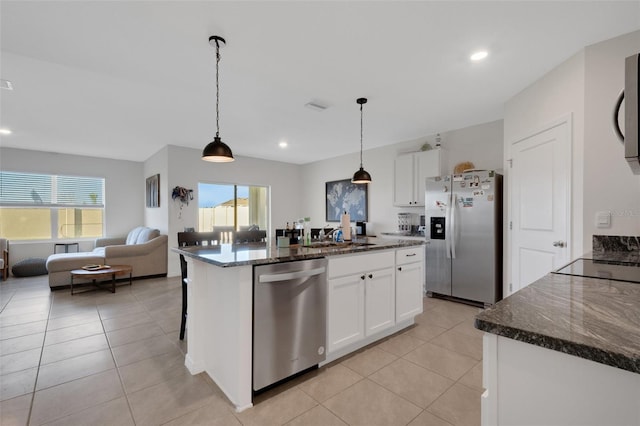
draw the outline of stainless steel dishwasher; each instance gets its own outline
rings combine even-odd
[[[326,270],[327,262],[325,258],[264,265],[254,267],[253,368],[253,390],[257,391],[304,370],[316,366],[326,359],[325,351],[326,341]]]

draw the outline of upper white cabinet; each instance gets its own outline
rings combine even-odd
[[[440,176],[442,173],[442,149],[433,149],[433,150],[402,154],[396,157],[394,169],[394,205],[399,206],[424,206],[425,186],[425,181],[427,177]]]

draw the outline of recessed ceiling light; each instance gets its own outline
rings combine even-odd
[[[12,133],[12,131],[8,129],[4,128],[0,128],[0,134],[4,135],[8,135]]]
[[[289,144],[285,141],[281,141],[280,143],[279,141],[279,147],[282,148],[286,148],[288,145]]]
[[[478,51],[474,53],[470,56],[470,59],[473,61],[479,61],[484,59],[488,56],[488,52],[483,50],[484,51]]]

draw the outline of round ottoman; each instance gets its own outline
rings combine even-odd
[[[46,259],[36,258],[29,258],[18,262],[12,266],[12,272],[15,277],[27,277],[32,276],[45,275],[48,273],[46,267]]]

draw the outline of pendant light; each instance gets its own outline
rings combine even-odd
[[[209,43],[216,48],[216,134],[213,141],[208,144],[204,149],[202,155],[203,160],[211,162],[232,162],[234,159],[231,149],[223,142],[219,136],[219,79],[220,43],[227,44],[224,38],[215,35],[210,37],[209,38]]]
[[[359,170],[355,172],[351,181],[352,183],[359,184],[366,184],[371,182],[371,177],[369,173],[363,169],[362,157],[363,147],[363,109],[362,105],[368,102],[366,98],[358,98],[356,102],[360,105],[360,143],[360,166]]]

